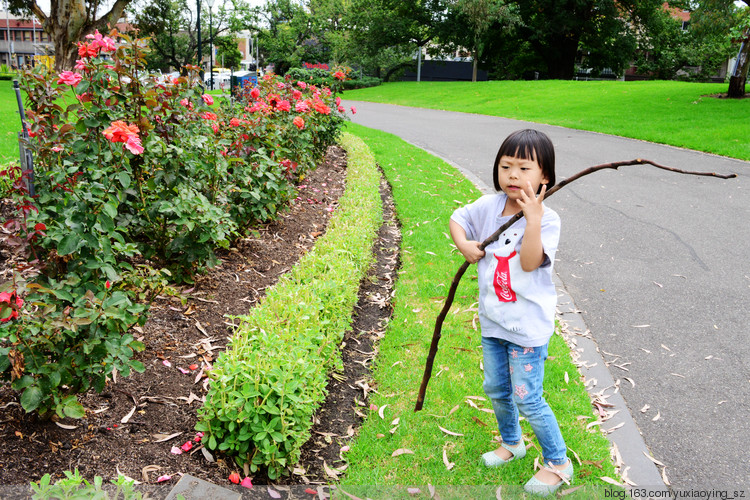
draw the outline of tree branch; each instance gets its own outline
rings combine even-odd
[[[430,347],[427,358],[423,377],[414,411],[421,411],[423,404],[426,390],[432,371],[434,361],[438,348],[443,323],[453,302],[459,282],[463,275],[470,265],[466,260],[458,270],[454,277],[443,307],[437,318]],[[716,177],[723,179],[736,178],[736,174],[723,175],[715,173],[687,171],[658,164],[652,161],[644,159],[637,159],[633,160],[608,163],[589,167],[563,180],[548,190],[545,195],[545,200],[564,187],[574,181],[592,173],[606,169],[617,169],[622,166],[639,165],[651,165],[657,168],[672,172],[691,175]],[[523,212],[519,212],[481,243],[479,248],[483,250],[492,243],[508,228],[523,217]]]

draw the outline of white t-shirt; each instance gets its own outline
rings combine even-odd
[[[554,320],[557,295],[552,278],[553,264],[560,236],[560,219],[556,212],[545,205],[542,219],[541,236],[545,257],[543,264],[532,272],[523,271],[520,264],[520,247],[527,221],[523,217],[501,234],[499,238],[485,249],[486,255],[478,262],[479,304],[478,312],[483,336],[501,338],[524,347],[534,347],[546,344],[554,331]],[[503,193],[483,196],[475,202],[455,210],[451,218],[465,230],[468,239],[482,242],[512,217],[501,216],[508,196]]]

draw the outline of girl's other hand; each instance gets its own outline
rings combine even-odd
[[[544,208],[542,204],[546,191],[546,184],[543,184],[539,195],[536,196],[530,181],[528,182],[526,188],[521,193],[521,197],[518,201],[518,204],[521,208],[527,221],[532,220],[536,220],[540,221],[544,212]]]

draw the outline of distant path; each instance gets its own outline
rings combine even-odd
[[[615,380],[621,379],[621,391],[653,455],[667,465],[666,474],[673,486],[680,488],[731,490],[738,486],[750,491],[750,238],[750,163],[619,137],[479,115],[351,101],[359,110],[352,121],[394,134],[469,171],[486,187],[492,186],[491,167],[499,144],[510,131],[529,126],[548,132],[556,147],[558,180],[589,166],[612,161],[646,158],[676,168],[739,174],[738,179],[722,180],[669,173],[650,167],[625,167],[588,176],[560,191],[547,202],[561,215],[563,227],[556,269],[579,309],[607,361],[616,361],[609,368]]]

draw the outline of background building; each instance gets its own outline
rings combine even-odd
[[[54,49],[49,37],[43,30],[41,24],[35,19],[23,19],[7,12],[0,11],[0,64],[6,64],[14,68],[18,68],[27,65],[34,64],[34,57],[37,56],[38,61],[54,55]]]

